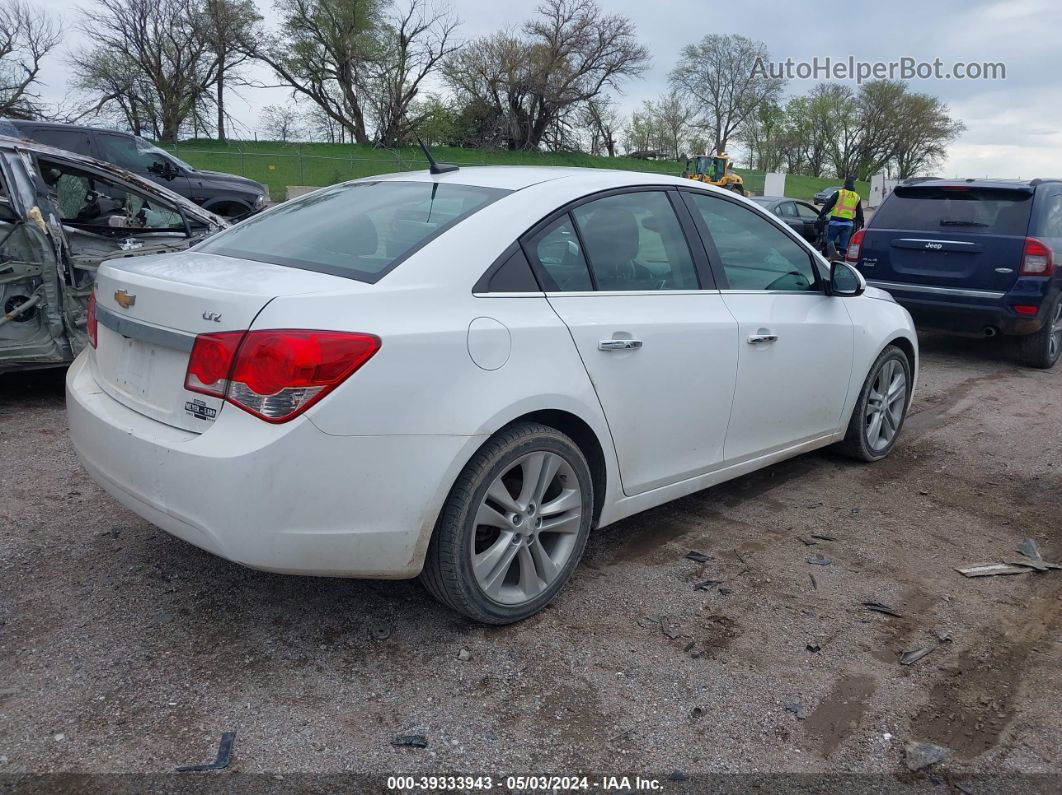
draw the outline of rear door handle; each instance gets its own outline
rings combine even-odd
[[[752,334],[747,339],[748,344],[769,343],[777,341],[778,336],[774,334]]]
[[[636,350],[641,349],[643,344],[641,340],[627,339],[609,339],[599,341],[599,350],[604,351],[613,351]]]

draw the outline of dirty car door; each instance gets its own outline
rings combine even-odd
[[[49,226],[46,219],[50,207],[40,207],[37,199],[36,176],[31,158],[12,149],[0,149],[0,311],[0,372],[13,369],[62,363],[71,357],[65,333],[61,270],[61,231]]]

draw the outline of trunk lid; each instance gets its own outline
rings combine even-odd
[[[1007,292],[1017,280],[1030,221],[1034,193],[1029,186],[997,187],[924,184],[898,187],[877,211],[865,233],[860,254],[859,268],[868,280],[928,287]]]
[[[196,432],[205,431],[222,410],[223,400],[184,390],[184,378],[195,335],[248,329],[262,308],[276,297],[323,292],[365,291],[366,285],[346,279],[276,265],[196,252],[107,261],[100,268],[95,282],[99,342],[93,355],[95,377],[101,388],[120,403],[144,415],[173,426]]]

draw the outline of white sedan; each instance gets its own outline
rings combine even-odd
[[[184,253],[111,260],[99,269],[88,321],[91,344],[71,367],[66,384],[72,440],[87,471],[119,502],[169,533],[234,562],[277,573],[421,579],[433,596],[475,620],[499,624],[526,618],[546,605],[570,578],[592,529],[810,450],[833,444],[863,462],[883,458],[895,444],[911,399],[917,370],[917,340],[909,313],[843,263],[829,264],[781,222],[736,195],[679,178],[616,171],[517,167],[397,174],[335,185],[255,216]]]

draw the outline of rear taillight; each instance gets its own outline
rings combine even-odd
[[[98,329],[96,311],[96,303],[95,290],[93,289],[88,298],[86,320],[86,331],[90,345],[95,349],[98,342]]]
[[[1035,316],[1039,310],[1039,306],[1033,305],[1014,305],[1013,308],[1016,313],[1025,316]]]
[[[857,263],[860,257],[862,244],[865,234],[865,229],[860,229],[851,237],[846,253],[845,258],[846,262],[853,263]]]
[[[228,387],[228,379],[237,349],[246,332],[236,331],[220,333],[199,335],[195,338],[186,371],[185,388],[200,393],[224,398]]]
[[[1051,276],[1054,271],[1053,250],[1037,238],[1027,237],[1025,241],[1020,275],[1027,276]]]
[[[380,339],[373,335],[311,330],[279,329],[199,335],[195,340],[187,366],[185,389],[219,397],[264,420],[276,423],[288,421],[322,398],[371,358],[380,348]]]

